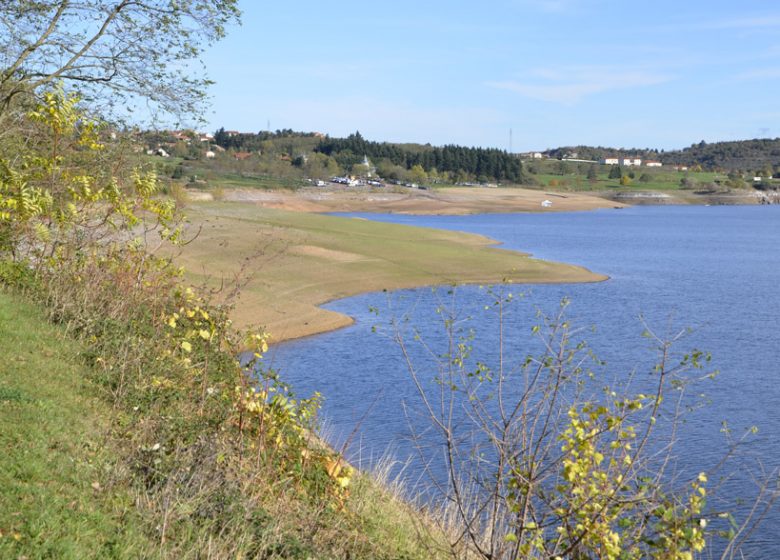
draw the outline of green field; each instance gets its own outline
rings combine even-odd
[[[527,177],[534,182],[537,187],[552,190],[595,192],[616,191],[694,191],[708,188],[717,182],[724,183],[727,178],[725,174],[713,172],[683,172],[668,168],[627,167],[622,169],[624,174],[633,174],[629,186],[621,185],[619,179],[609,179],[610,166],[606,165],[579,163],[580,164],[562,162],[555,161],[527,162],[525,166]],[[596,165],[596,179],[587,179],[588,168],[592,165]],[[681,182],[686,177],[693,186],[683,187]],[[645,174],[650,180],[639,180]],[[537,170],[537,173],[530,173],[528,169]]]

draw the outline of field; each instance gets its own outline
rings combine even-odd
[[[364,220],[263,208],[252,203],[195,203],[186,209],[190,220],[190,234],[199,231],[196,239],[185,247],[176,260],[187,269],[191,281],[222,289],[223,294],[229,294],[234,286],[240,286],[240,294],[233,317],[238,325],[264,325],[276,341],[309,335],[349,325],[351,321],[348,317],[317,307],[328,301],[370,291],[445,284],[515,282],[534,283],[599,281],[606,278],[576,266],[542,261],[523,254],[492,247],[492,240],[477,235],[372,222]]]

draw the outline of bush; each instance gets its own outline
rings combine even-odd
[[[645,331],[659,353],[650,378],[627,377],[624,382],[605,383],[598,373],[599,363],[566,317],[566,299],[555,316],[542,318],[533,329],[543,353],[524,358],[507,355],[503,333],[493,343],[496,352],[490,360],[472,356],[475,334],[469,323],[445,305],[439,307],[445,334],[440,347],[423,342],[412,327],[414,343],[408,338],[404,320],[394,321],[393,335],[402,347],[421,406],[430,423],[424,435],[416,431],[421,459],[430,474],[440,465],[445,475],[431,477],[432,495],[439,495],[439,518],[456,557],[493,559],[536,558],[630,558],[689,559],[700,554],[715,539],[723,538],[727,557],[738,547],[738,534],[756,527],[751,513],[740,527],[724,510],[707,507],[711,478],[723,465],[686,475],[669,470],[673,451],[668,438],[685,419],[686,410],[698,407],[693,387],[715,375],[707,369],[710,356],[698,350],[676,355],[674,348],[685,331],[668,340]],[[504,333],[505,314],[513,302],[512,295],[493,291],[485,313],[493,313],[498,332]],[[418,344],[435,362],[423,368],[411,361],[411,344]],[[757,498],[758,510],[775,499],[771,490]],[[422,378],[422,371],[436,371],[434,380]],[[764,480],[775,481],[776,472]]]

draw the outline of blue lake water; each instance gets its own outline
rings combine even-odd
[[[554,314],[563,296],[571,300],[568,316],[577,327],[596,327],[582,334],[598,357],[607,362],[603,374],[619,380],[635,370],[639,379],[649,375],[655,355],[648,340],[641,336],[647,325],[660,334],[674,333],[688,326],[694,331],[678,344],[680,351],[696,347],[711,352],[719,377],[702,385],[710,404],[692,415],[681,433],[675,452],[683,469],[712,464],[726,450],[720,422],[726,419],[736,435],[754,424],[760,431],[742,451],[769,470],[780,465],[780,206],[687,207],[663,206],[579,213],[518,214],[442,217],[363,214],[369,219],[479,233],[500,241],[504,248],[529,252],[538,258],[578,264],[611,277],[606,283],[514,286],[511,291],[524,294],[507,319],[507,339],[519,358],[535,348],[530,331],[536,321],[535,310]],[[353,316],[357,323],[346,329],[279,345],[268,358],[302,397],[318,390],[324,397],[323,416],[335,445],[348,441],[351,458],[366,465],[389,449],[401,460],[414,455],[409,424],[419,420],[407,407],[418,401],[397,344],[382,334],[389,319],[408,313],[426,341],[435,346],[444,342],[437,306],[456,305],[477,329],[476,353],[496,340],[496,326],[483,309],[490,297],[479,287],[458,287],[454,297],[445,289],[421,289],[369,294],[334,302],[325,307]],[[780,517],[773,513],[745,547],[751,558],[780,557]],[[720,492],[730,499],[754,489],[747,475],[730,480]],[[413,465],[404,474],[408,480],[419,476]]]

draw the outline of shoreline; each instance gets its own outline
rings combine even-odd
[[[345,328],[355,323],[352,317],[321,307],[333,301],[372,292],[418,288],[427,286],[511,283],[540,284],[598,282],[609,278],[576,265],[539,260],[526,253],[502,249],[500,241],[469,233],[421,228],[425,242],[419,246],[414,236],[389,252],[387,248],[416,227],[390,224],[360,218],[332,216],[337,213],[366,212],[420,215],[462,215],[486,213],[569,212],[624,208],[636,205],[680,205],[759,204],[762,193],[726,193],[703,195],[690,192],[635,191],[592,194],[555,192],[516,188],[448,187],[431,191],[412,189],[390,191],[381,189],[307,188],[299,191],[235,189],[222,193],[221,202],[201,191],[187,192],[196,211],[195,230],[218,226],[216,235],[207,234],[183,258],[191,281],[215,288],[243,275],[249,267],[260,281],[250,280],[243,288],[232,314],[237,327],[264,326],[272,336],[272,344],[294,340]],[[267,267],[287,269],[287,277],[266,278]],[[517,264],[517,269],[503,268],[496,258]],[[346,220],[351,226],[337,227],[327,220]],[[454,245],[441,252],[442,238]],[[543,200],[551,200],[552,206],[542,207]],[[465,250],[471,254],[465,260],[460,258]]]
[[[576,265],[539,260],[529,254],[500,248],[500,241],[475,234],[304,212],[291,212],[249,203],[194,203],[190,208],[192,229],[201,233],[175,260],[186,268],[189,282],[211,289],[224,287],[243,274],[247,277],[239,279],[241,292],[231,315],[237,327],[263,325],[271,335],[274,344],[344,328],[354,323],[354,318],[320,307],[329,302],[366,293],[442,285],[496,284],[504,282],[519,284],[585,283],[605,281],[608,277]]]

